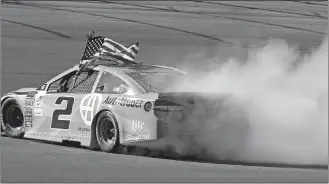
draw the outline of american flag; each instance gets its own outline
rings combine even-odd
[[[91,59],[98,50],[102,45],[104,41],[105,37],[99,36],[95,37],[88,38],[86,45],[85,50],[84,52],[81,60],[84,60]]]
[[[85,51],[83,55],[82,60],[90,59],[94,57],[107,60],[115,61],[122,64],[138,64],[135,60],[139,50],[139,43],[137,42],[127,47],[111,39],[103,37],[92,37],[94,38],[89,38],[86,45]]]
[[[137,64],[135,61],[137,55],[139,50],[139,43],[137,42],[127,47],[111,39],[107,38],[105,38],[103,43],[100,49],[96,52],[95,56],[103,59],[107,59],[116,61],[120,63],[131,64]]]

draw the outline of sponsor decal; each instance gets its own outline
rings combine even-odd
[[[31,96],[27,96],[25,99],[25,107],[28,107],[33,106],[35,99],[35,95]]]
[[[32,116],[25,116],[24,119],[26,121],[32,121]]]
[[[38,92],[36,91],[30,91],[32,92],[27,92],[27,98],[29,97],[34,98],[35,96]],[[25,93],[26,93],[26,92],[22,92]]]
[[[127,141],[132,140],[145,140],[150,139],[150,135],[149,134],[137,135],[130,135],[128,134],[125,139],[125,140],[129,140]]]
[[[91,126],[93,118],[99,110],[101,104],[102,98],[103,97],[99,94],[88,94],[90,95],[86,95],[82,100],[80,106],[80,114],[82,119],[86,125]]]
[[[37,116],[43,116],[43,111],[42,109],[44,96],[40,96],[36,98],[34,108],[34,115]]]
[[[33,119],[32,114],[33,110],[32,109],[34,104],[35,98],[35,94],[37,93],[30,93],[26,96],[25,102],[24,115],[24,119],[25,125],[26,127],[30,127],[34,126],[32,125]]]
[[[32,121],[26,121],[25,123],[25,127],[34,127],[32,125]]]
[[[151,111],[153,106],[151,102],[146,102],[144,106],[144,110],[147,112]]]
[[[78,132],[82,135],[86,136],[90,134],[89,133],[91,132],[91,129],[89,128],[78,127]]]
[[[38,96],[40,97],[36,98],[35,103],[35,107],[38,108],[42,107],[43,103],[44,96]]]
[[[107,98],[103,103],[103,104],[107,104],[112,105],[124,107],[141,108],[144,101],[142,100],[129,99],[122,97],[121,98],[115,97],[116,98],[107,97]]]
[[[24,120],[26,128],[27,127],[32,127],[32,115],[26,115],[25,117],[24,115]]]
[[[27,116],[32,116],[32,111],[33,113],[32,106],[25,106],[24,111],[24,115]]]
[[[32,115],[32,107],[30,106],[26,106],[25,109],[25,115]]]
[[[144,128],[145,124],[144,122],[137,120],[133,120],[132,123],[132,129],[133,131],[142,130]]]
[[[34,98],[26,98],[25,101],[25,105],[28,106],[33,106],[34,102]]]

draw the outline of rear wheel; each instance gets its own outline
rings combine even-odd
[[[3,119],[3,113],[2,112],[0,113],[1,117],[1,132],[4,132],[4,128]]]
[[[99,146],[102,151],[106,152],[110,152],[112,153],[117,152],[120,146],[119,139],[119,129],[117,123],[113,114],[107,111],[101,113],[97,120],[96,125],[96,138]]]
[[[2,110],[4,131],[9,137],[16,138],[22,138],[24,135],[25,131],[24,122],[24,118],[23,113],[19,105],[16,100],[12,99],[9,99],[5,101],[2,106],[3,107]]]

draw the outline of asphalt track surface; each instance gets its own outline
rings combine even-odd
[[[85,41],[85,34],[92,30],[96,31],[96,34],[110,36],[123,43],[129,43],[140,40],[141,49],[138,59],[149,64],[162,64],[179,67],[186,63],[186,57],[192,54],[200,52],[210,56],[217,54],[223,57],[235,56],[244,57],[246,49],[271,37],[284,39],[293,44],[299,44],[302,51],[318,45],[325,34],[328,26],[328,2],[194,2],[179,2],[131,1],[111,2],[103,0],[90,2],[66,2],[62,1],[52,2],[30,1],[2,1],[3,10],[1,36],[1,94],[18,88],[38,86],[55,75],[77,63],[81,55]],[[328,182],[328,170],[323,168],[311,168],[285,167],[266,165],[211,163],[136,156],[134,153],[126,155],[108,154],[97,151],[26,139],[20,140],[1,136],[1,182],[139,182],[300,182]],[[200,61],[190,59],[187,64],[202,65]]]

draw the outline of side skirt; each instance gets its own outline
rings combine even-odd
[[[80,142],[82,147],[83,146],[89,147],[90,145],[90,137],[79,137],[67,136],[53,135],[38,133],[25,133],[24,137],[27,138],[42,140],[49,141],[57,142],[61,143],[63,141],[71,141]]]

